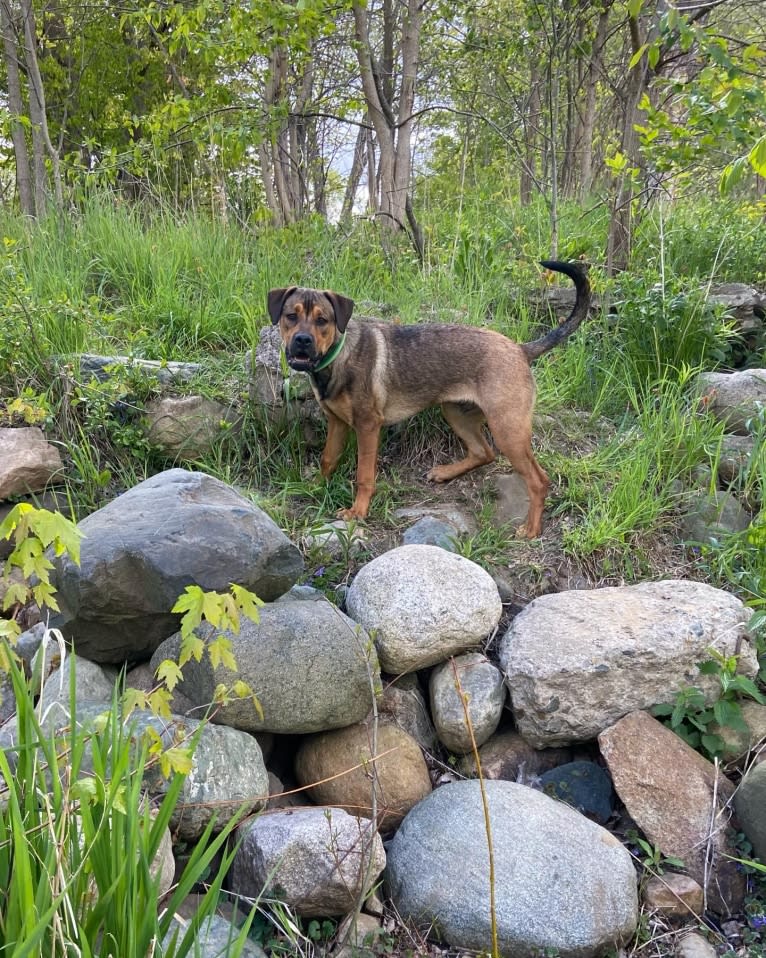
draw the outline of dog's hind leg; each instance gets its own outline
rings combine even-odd
[[[495,454],[483,435],[484,413],[476,406],[450,402],[444,402],[441,407],[444,417],[456,434],[466,446],[467,454],[462,460],[432,468],[427,475],[428,479],[437,482],[449,481],[477,467],[494,462]]]
[[[517,432],[509,422],[507,416],[490,416],[488,420],[489,428],[500,451],[507,457],[514,469],[523,479],[526,485],[529,498],[529,507],[526,521],[518,530],[519,535],[528,538],[537,538],[542,532],[542,517],[545,501],[550,483],[547,475],[535,459],[531,445],[531,429],[527,428]]]

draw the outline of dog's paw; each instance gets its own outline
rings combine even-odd
[[[352,506],[352,508],[338,510],[336,514],[337,518],[347,521],[354,520],[364,520],[366,517],[366,510],[363,514],[361,511],[355,510]]]
[[[451,477],[451,470],[449,466],[434,466],[426,475],[426,480],[439,483],[448,481]]]
[[[542,528],[534,529],[531,528],[525,523],[517,528],[516,533],[519,538],[533,539],[541,537]]]

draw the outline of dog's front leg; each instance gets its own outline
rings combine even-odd
[[[350,509],[339,510],[338,517],[345,519],[364,519],[367,515],[371,499],[375,489],[377,462],[381,425],[377,423],[363,426],[356,426],[358,460],[357,465],[356,493],[354,501]]]
[[[325,479],[329,478],[335,470],[342,455],[349,430],[349,426],[330,411],[325,409],[328,422],[327,438],[320,462],[320,472]]]

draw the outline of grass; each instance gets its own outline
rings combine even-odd
[[[492,326],[521,341],[537,333],[524,293],[540,284],[536,260],[547,250],[547,213],[535,206],[524,209],[478,195],[466,198],[459,222],[427,196],[428,238],[426,262],[420,266],[405,245],[384,255],[371,224],[359,221],[345,231],[314,220],[281,231],[224,226],[194,212],[183,216],[95,197],[75,216],[30,224],[5,214],[0,220],[4,241],[0,289],[7,316],[0,334],[0,388],[10,397],[28,389],[47,409],[53,433],[68,454],[69,491],[77,512],[83,513],[165,465],[144,439],[140,410],[157,385],[128,372],[105,384],[79,382],[65,358],[84,350],[203,362],[201,374],[186,389],[235,402],[243,412],[242,425],[196,466],[251,491],[292,534],[348,505],[353,468],[352,447],[330,483],[314,481],[317,459],[296,424],[269,425],[243,400],[248,390],[241,357],[267,323],[265,296],[269,287],[294,282],[341,290],[359,301],[361,311],[384,312],[399,321],[442,319]],[[710,461],[720,437],[685,398],[692,370],[725,362],[731,354],[731,329],[705,302],[704,290],[712,279],[730,278],[735,246],[754,272],[736,278],[757,279],[764,243],[751,208],[701,202],[694,206],[659,206],[643,219],[637,240],[637,271],[609,283],[594,268],[591,278],[596,291],[618,306],[619,313],[596,316],[564,347],[536,364],[539,413],[560,421],[575,408],[612,423],[612,437],[583,455],[572,455],[588,425],[573,422],[567,450],[543,448],[541,461],[558,478],[554,509],[569,520],[562,532],[564,549],[575,557],[607,556],[619,565],[673,520],[679,503],[675,482],[687,479],[695,464]],[[453,453],[456,445],[436,413],[430,411],[384,439],[380,485],[370,520],[390,531],[395,509],[416,495],[420,463]],[[563,256],[596,255],[607,227],[603,209],[562,205]],[[464,546],[488,557],[502,551],[504,534],[489,529],[485,518],[477,540]]]
[[[487,325],[521,340],[535,336],[537,319],[529,310],[526,292],[540,287],[537,259],[549,252],[546,210],[469,196],[459,220],[426,197],[427,259],[421,267],[404,244],[385,255],[370,224],[358,222],[346,232],[315,220],[281,231],[224,226],[202,216],[131,207],[97,196],[74,216],[31,224],[3,213],[0,288],[4,317],[0,330],[0,425],[20,420],[8,402],[18,395],[67,455],[67,498],[78,517],[169,464],[144,440],[142,404],[158,391],[156,383],[126,371],[104,384],[82,381],[68,359],[82,351],[201,362],[196,381],[179,388],[234,402],[242,422],[195,466],[241,489],[259,503],[295,541],[350,503],[354,468],[353,440],[330,482],[317,480],[318,450],[308,445],[299,422],[270,423],[248,404],[243,356],[266,323],[266,290],[295,282],[340,290],[358,300],[360,312],[384,313],[394,321],[441,320]],[[748,531],[689,554],[677,531],[679,512],[701,466],[714,472],[721,453],[722,429],[689,398],[695,372],[729,362],[734,353],[730,327],[706,304],[705,291],[712,280],[764,281],[766,242],[758,207],[699,202],[654,208],[640,225],[633,272],[609,282],[594,268],[593,287],[619,310],[592,318],[568,344],[537,363],[539,458],[554,480],[545,538],[525,544],[492,523],[493,506],[484,488],[487,475],[448,487],[444,494],[473,500],[479,532],[457,542],[460,553],[490,568],[518,565],[541,579],[564,558],[585,569],[592,580],[629,582],[686,569],[737,592],[753,604],[759,631],[766,622],[763,518],[757,517]],[[170,797],[150,819],[139,787],[147,755],[130,753],[114,715],[98,742],[51,740],[30,707],[19,709],[25,742],[16,770],[0,755],[8,811],[0,821],[0,950],[14,957],[63,954],[72,943],[87,957],[105,940],[124,958],[150,954],[147,936],[167,931],[154,907],[150,866]],[[397,507],[442,495],[421,482],[428,467],[458,451],[454,438],[434,411],[384,435],[378,489],[368,524],[371,551],[398,540]],[[562,206],[562,258],[584,255],[597,262],[605,240],[605,210]],[[314,546],[307,556],[309,581],[331,593],[368,554],[331,556]],[[756,423],[756,449],[736,491],[756,508],[764,501],[764,425]],[[52,771],[66,753],[74,771],[42,802]],[[207,869],[217,839],[209,835],[187,878],[192,882]],[[91,910],[94,887],[106,904]],[[287,915],[275,932],[286,941]],[[85,767],[86,744],[96,762]],[[174,953],[186,954],[186,935]]]
[[[0,820],[0,951],[11,958],[62,958],[75,953],[88,958],[99,953],[141,958],[161,953],[167,958],[194,954],[194,940],[200,925],[218,904],[222,879],[234,853],[223,850],[236,818],[215,836],[211,822],[166,901],[160,904],[159,873],[154,863],[183,784],[183,775],[175,775],[159,804],[151,808],[142,779],[151,762],[146,743],[137,745],[123,725],[120,703],[116,695],[97,731],[86,732],[75,724],[59,738],[35,711],[33,691],[10,656],[7,664],[17,704],[16,749],[0,751],[0,799],[4,808]],[[223,858],[186,933],[176,932],[173,917],[182,900],[205,879],[216,856],[223,851]],[[249,918],[228,952],[233,958],[241,952],[249,927]],[[70,670],[70,710],[75,706],[75,668]]]

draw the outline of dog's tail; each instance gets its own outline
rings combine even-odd
[[[567,263],[555,261],[542,261],[541,265],[547,269],[563,273],[571,278],[575,285],[577,294],[575,305],[567,319],[544,336],[534,341],[522,345],[522,349],[530,363],[568,338],[580,325],[587,315],[591,299],[591,290],[589,281],[587,277],[587,267],[580,263]]]

